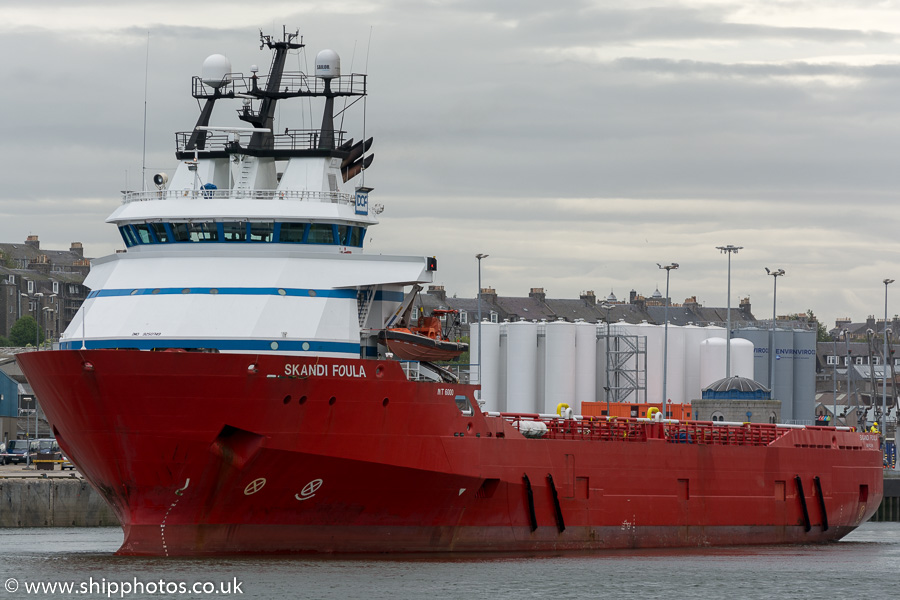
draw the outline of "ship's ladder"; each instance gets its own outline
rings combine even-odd
[[[256,162],[253,157],[244,156],[241,164],[238,182],[236,186],[239,189],[249,189],[251,186],[251,179],[253,175]]]
[[[358,289],[357,302],[358,300],[358,310],[359,324],[360,328],[363,328],[365,324],[375,297],[375,291],[373,286],[368,286]]]

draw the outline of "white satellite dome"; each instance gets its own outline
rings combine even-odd
[[[340,57],[334,50],[326,49],[321,51],[316,55],[315,66],[315,76],[323,79],[330,79],[340,77]]]
[[[216,89],[227,83],[229,80],[228,74],[232,72],[232,66],[230,61],[226,56],[219,54],[213,54],[205,59],[202,66],[201,77],[203,83],[208,86]]]

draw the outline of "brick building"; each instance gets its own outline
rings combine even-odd
[[[24,244],[0,243],[0,332],[0,336],[8,338],[10,330],[19,318],[29,315],[37,320],[44,332],[46,339],[57,339],[72,320],[89,292],[82,283],[90,269],[90,260],[84,257],[82,243],[73,241],[68,250],[52,250],[42,249],[37,235],[29,235]]]

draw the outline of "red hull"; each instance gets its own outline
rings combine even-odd
[[[171,353],[107,350],[21,353],[18,358],[66,452],[118,514],[126,534],[120,553],[158,555],[258,552],[542,552],[612,548],[821,542],[840,538],[871,516],[882,498],[882,460],[876,436],[820,428],[780,429],[697,426],[686,438],[659,424],[558,422],[549,439],[526,439],[506,418],[461,413],[457,398],[473,399],[474,386],[408,382],[397,362],[225,354]]]

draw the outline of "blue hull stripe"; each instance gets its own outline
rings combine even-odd
[[[321,353],[325,352],[351,354],[358,358],[361,344],[349,342],[339,342],[282,340],[230,340],[143,338],[133,338],[93,340],[88,339],[85,344],[88,349],[121,348],[149,350],[159,348],[199,348],[238,351],[260,352],[267,351],[283,351]],[[60,349],[82,349],[82,340],[71,340],[60,343]],[[277,347],[273,348],[272,343],[276,343]]]
[[[188,295],[195,294],[216,295],[247,295],[258,296],[275,295],[302,297],[316,297],[350,299],[357,299],[357,290],[333,289],[316,290],[312,289],[266,288],[215,288],[201,287],[199,288],[149,288],[127,289],[104,289],[91,291],[87,298],[153,295]]]

